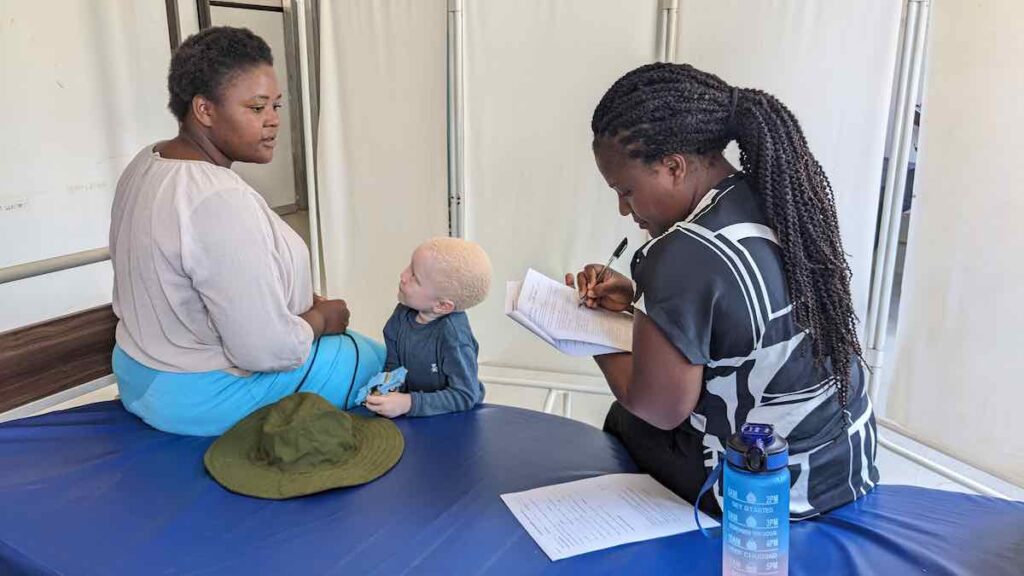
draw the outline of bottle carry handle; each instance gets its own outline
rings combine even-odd
[[[724,460],[720,460],[703,484],[699,492],[699,494],[694,504],[694,515],[696,523],[702,534],[708,538],[713,538],[701,524],[699,512],[699,503],[708,490],[711,489],[720,477]]]

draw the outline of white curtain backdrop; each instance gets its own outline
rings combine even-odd
[[[680,0],[676,61],[714,73],[733,85],[763,89],[779,97],[798,117],[812,150],[830,178],[836,196],[842,236],[853,273],[853,295],[856,313],[863,323],[867,309],[884,151],[902,5],[901,0],[838,0],[751,2],[747,0]],[[734,145],[731,158],[739,164]]]
[[[475,0],[464,3],[465,123],[465,236],[487,248],[496,269],[492,296],[470,313],[484,365],[583,374],[597,373],[592,361],[563,357],[503,315],[503,285],[533,267],[555,278],[588,262],[602,262],[624,235],[635,249],[645,237],[628,218],[618,216],[614,193],[608,189],[593,163],[589,122],[595,104],[615,79],[658,55],[658,0]],[[351,300],[356,328],[376,335],[393,305],[395,278],[413,246],[427,236],[446,233],[445,80],[445,2],[358,1],[323,4],[320,172],[321,204],[328,293]],[[718,74],[731,83],[773,91],[795,110],[817,155],[830,174],[839,200],[841,224],[854,269],[857,311],[864,315],[901,4],[898,0],[749,3],[736,0],[683,0],[680,5],[677,58]],[[627,269],[628,255],[617,266]]]
[[[1013,0],[981,0],[974,2],[934,2],[922,117],[922,132],[897,341],[886,414],[914,438],[1019,485],[1024,485],[1024,443],[1015,432],[1024,400],[1024,389],[1016,372],[1016,360],[1024,342],[1020,326],[1024,325],[1024,269],[1021,265],[1024,248],[1024,198],[1020,191],[1024,175],[1020,137],[1024,122],[1020,99],[1024,86],[1018,55],[1024,50],[1024,38],[1013,24],[1024,22],[1024,4]]]
[[[502,314],[505,281],[522,278],[529,266],[556,278],[589,262],[604,262],[624,235],[630,235],[632,249],[639,246],[643,237],[630,219],[619,216],[615,196],[598,173],[592,157],[590,121],[593,108],[608,87],[625,71],[653,60],[656,53],[657,0],[472,0],[465,5],[466,131],[466,237],[483,244],[494,262],[495,286],[490,298],[471,313],[474,331],[481,344],[480,360],[485,365],[595,374],[593,360],[564,357]],[[618,267],[628,271],[629,250]]]
[[[346,298],[352,311],[352,328],[381,339],[381,330],[396,303],[398,278],[416,245],[429,237],[447,235],[446,68],[446,0],[350,0],[321,3],[321,80],[318,167],[322,246],[328,296]]]

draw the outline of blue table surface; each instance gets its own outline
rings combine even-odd
[[[608,473],[637,471],[617,440],[585,424],[533,411],[486,405],[467,413],[396,421],[406,440],[406,451],[395,469],[371,484],[285,501],[266,501],[232,494],[213,481],[203,468],[202,455],[213,439],[170,435],[150,428],[113,401],[0,424],[0,574],[604,574],[721,574],[721,541],[693,532],[551,562],[511,515],[498,495]],[[1024,574],[1024,503],[904,486],[881,486],[862,499],[815,520],[791,525],[790,574]]]

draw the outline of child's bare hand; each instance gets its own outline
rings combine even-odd
[[[369,395],[366,399],[366,407],[373,412],[381,416],[389,418],[395,418],[403,415],[409,412],[411,408],[411,395],[406,393],[396,392],[392,392],[385,395]]]

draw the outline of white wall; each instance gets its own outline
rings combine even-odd
[[[166,66],[170,54],[164,3],[142,3],[131,0],[99,0],[92,2],[61,2],[58,18],[51,2],[4,2],[0,18],[0,106],[4,113],[4,138],[0,140],[0,267],[107,246],[110,206],[118,176],[126,163],[145,146],[175,133],[175,122],[166,107]],[[0,285],[0,331],[107,303],[111,299],[112,273],[108,262],[40,278]]]
[[[1024,50],[1024,39],[1018,23],[1024,22],[1024,4],[1015,0],[978,0],[974,2],[934,1],[922,116],[922,132],[896,346],[898,351],[889,388],[888,416],[917,439],[1024,487],[1024,442],[1016,431],[1024,397],[1016,362],[1024,343],[1021,328],[1024,323],[1024,269],[1021,265],[1024,248],[1024,199],[1020,184],[1024,179],[1020,134],[1024,126],[1024,111],[1020,104],[1024,83],[1019,56]]]

